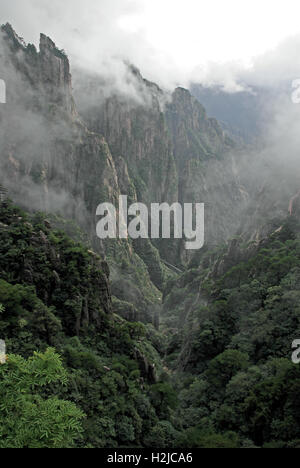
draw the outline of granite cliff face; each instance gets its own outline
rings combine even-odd
[[[74,219],[87,234],[94,250],[107,256],[111,269],[112,291],[126,311],[131,303],[136,311],[132,314],[153,322],[161,303],[161,291],[172,274],[162,262],[161,258],[174,265],[185,266],[193,257],[184,250],[182,241],[99,241],[95,232],[97,205],[102,202],[110,202],[117,206],[119,194],[127,194],[130,202],[139,201],[149,204],[156,202],[206,203],[206,244],[211,245],[224,241],[235,232],[239,211],[245,202],[246,194],[240,185],[234,159],[235,145],[225,135],[216,120],[207,118],[204,108],[186,90],[179,88],[171,95],[164,92],[156,85],[144,79],[136,68],[128,65],[127,79],[132,93],[106,92],[107,84],[97,77],[76,73],[74,101],[69,61],[65,53],[57,48],[52,40],[41,34],[39,51],[19,38],[10,25],[1,27],[1,67],[7,86],[7,103],[1,110],[0,147],[1,151],[0,164],[1,168],[0,183],[8,189],[11,197],[26,208],[60,213],[63,217]]]
[[[121,157],[125,162],[139,201],[149,204],[155,202],[206,203],[206,243],[213,245],[223,241],[233,235],[239,224],[239,213],[247,201],[247,193],[240,183],[234,157],[237,147],[225,134],[216,120],[208,118],[204,108],[186,89],[178,88],[170,95],[164,92],[155,85],[145,80],[135,68],[128,66],[128,76],[136,90],[135,97],[125,98],[121,92],[107,98],[105,94],[105,84],[96,76],[87,76],[81,72],[76,73],[77,88],[74,92],[80,114],[91,129],[104,135],[109,144],[114,159]],[[160,241],[154,243],[164,259],[174,264],[185,264],[192,258],[190,253],[185,252],[183,242],[175,241]],[[98,99],[91,98],[95,94]]]
[[[129,175],[136,190],[139,201],[149,204],[156,202],[167,202],[171,203],[178,200],[178,176],[170,137],[164,114],[165,103],[167,98],[158,86],[144,79],[138,70],[128,64],[128,79],[135,92],[130,96],[117,92],[106,98],[105,88],[107,84],[102,82],[99,77],[82,74],[77,78],[75,76],[75,96],[79,111],[90,129],[105,136],[114,158],[122,158],[126,163]],[[92,98],[97,95],[97,99]]]
[[[7,84],[7,103],[2,107],[1,124],[1,179],[12,195],[29,208],[60,211],[82,223],[91,236],[93,232],[93,217],[84,215],[95,212],[99,201],[106,195],[113,201],[118,197],[118,183],[116,169],[110,151],[104,138],[89,131],[79,118],[74,103],[71,90],[71,77],[67,57],[57,49],[51,40],[41,34],[40,51],[36,51],[34,46],[27,46],[19,39],[10,26],[6,25],[1,32],[1,48],[4,55],[2,66],[4,78]]]
[[[110,202],[117,206],[120,193],[130,193],[136,198],[135,190],[129,178],[126,163],[119,158],[113,159],[108,144],[103,136],[89,130],[78,114],[73,98],[69,62],[63,51],[59,51],[50,39],[41,34],[39,52],[33,46],[27,45],[17,35],[10,26],[1,27],[1,68],[7,87],[7,103],[1,107],[0,146],[0,177],[2,185],[8,189],[9,196],[26,209],[58,213],[68,219],[72,219],[85,231],[94,250],[109,258],[113,291],[122,300],[137,303],[141,317],[148,321],[153,319],[152,306],[160,303],[160,294],[151,281],[147,267],[128,242],[101,242],[96,236],[96,208],[100,202]]]
[[[241,184],[236,164],[238,150],[237,146],[224,132],[216,120],[208,118],[204,107],[185,89],[179,88],[173,93],[171,102],[166,107],[166,118],[169,130],[172,137],[173,149],[179,176],[178,194],[180,203],[205,203],[205,244],[209,246],[218,245],[233,236],[239,224],[239,215],[247,203],[248,195],[245,189]],[[181,259],[187,254],[181,249]],[[190,254],[185,258],[190,260]]]

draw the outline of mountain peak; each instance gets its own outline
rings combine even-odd
[[[49,37],[42,33],[40,35],[40,50],[43,51],[41,50],[45,48],[50,49],[55,49],[56,47],[56,45],[53,40]]]
[[[26,44],[24,40],[19,36],[13,28],[11,24],[7,22],[5,25],[1,25],[0,30],[6,35],[9,40],[11,40],[15,48],[22,48],[22,49],[26,48]]]

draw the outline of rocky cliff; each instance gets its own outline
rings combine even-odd
[[[41,34],[39,53],[32,45],[26,46],[8,24],[1,29],[2,70],[7,86],[7,104],[2,106],[1,134],[1,179],[13,196],[30,208],[61,211],[81,222],[85,222],[85,228],[92,236],[93,228],[93,217],[84,215],[88,212],[94,214],[99,201],[106,195],[113,201],[118,195],[117,172],[107,144],[104,138],[89,131],[79,118],[74,103],[71,90],[71,76],[69,70],[69,62],[64,53],[58,50],[50,39]]]
[[[172,138],[173,149],[179,176],[178,194],[180,203],[205,203],[205,242],[206,246],[218,245],[233,236],[239,224],[239,217],[241,212],[247,204],[248,195],[239,178],[239,173],[236,163],[238,152],[238,147],[224,132],[218,122],[214,119],[208,118],[204,108],[186,89],[178,88],[172,95],[171,101],[166,108],[166,118],[170,134]],[[186,254],[181,247],[181,257],[184,258]],[[185,258],[190,260],[190,254]]]
[[[114,241],[100,242],[95,233],[95,215],[98,204],[105,201],[117,206],[120,193],[129,195],[129,201],[140,201],[149,205],[154,202],[206,203],[206,244],[212,245],[222,242],[235,232],[241,208],[245,204],[246,194],[240,184],[234,158],[235,146],[225,135],[216,121],[208,118],[203,107],[185,90],[179,88],[171,95],[162,91],[158,86],[144,79],[137,69],[128,65],[127,80],[132,93],[116,91],[107,94],[107,84],[98,77],[77,73],[75,83],[75,103],[73,95],[69,61],[63,50],[58,49],[52,40],[41,34],[39,51],[19,38],[10,25],[1,27],[1,61],[4,79],[7,83],[7,103],[1,110],[1,156],[0,160],[1,170],[0,182],[9,189],[10,195],[26,208],[60,213],[66,218],[74,219],[88,235],[93,248],[107,257],[110,264],[113,294],[123,303],[132,303],[146,320],[153,320],[153,310],[160,306],[161,292],[171,274],[161,261],[161,257],[174,265],[185,266],[191,259],[184,249],[182,241]]]
[[[137,69],[128,65],[128,78],[135,92],[131,95],[125,95],[118,91],[106,98],[105,88],[107,84],[102,82],[98,76],[89,76],[84,73],[75,80],[75,95],[79,111],[90,129],[105,136],[114,158],[122,157],[126,162],[130,176],[136,189],[139,201],[147,203],[162,202],[172,202],[177,200],[177,173],[172,146],[164,116],[164,108],[166,97],[159,87],[143,78]],[[92,98],[96,95],[97,99]]]
[[[206,243],[212,245],[223,241],[233,235],[239,224],[239,214],[247,201],[247,193],[240,183],[234,157],[237,147],[225,134],[216,120],[208,118],[204,108],[186,89],[178,88],[171,94],[162,91],[159,87],[143,78],[139,71],[128,65],[128,79],[136,91],[132,97],[124,97],[121,90],[114,92],[113,96],[107,97],[105,90],[108,85],[102,82],[99,76],[86,75],[83,71],[76,71],[75,96],[80,114],[91,129],[104,135],[111,149],[113,158],[122,157],[125,162],[139,201],[149,204],[155,202],[206,203]],[[163,258],[174,264],[185,264],[192,257],[184,251],[183,241],[154,242]]]
[[[1,28],[1,69],[7,85],[7,103],[1,107],[0,150],[1,183],[9,190],[9,195],[24,208],[58,213],[68,219],[73,219],[87,233],[93,248],[99,253],[110,256],[111,262],[113,284],[118,286],[116,293],[123,300],[134,300],[144,312],[144,317],[151,320],[151,313],[146,314],[150,305],[159,303],[160,293],[151,282],[147,268],[127,242],[102,243],[96,236],[96,208],[100,202],[110,202],[117,206],[119,194],[125,189],[128,194],[131,182],[128,177],[126,164],[120,159],[113,159],[108,144],[102,135],[90,131],[80,118],[73,100],[69,62],[64,52],[57,49],[52,40],[41,34],[39,52],[31,45],[27,45],[19,38],[10,25],[6,25]],[[140,284],[137,290],[135,284]]]

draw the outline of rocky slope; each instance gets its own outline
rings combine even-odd
[[[24,207],[31,210],[40,210],[57,213],[78,223],[87,234],[93,248],[98,252],[108,255],[111,259],[113,285],[119,286],[116,292],[122,300],[131,301],[133,297],[140,310],[140,317],[146,320],[152,320],[152,313],[147,311],[149,307],[160,303],[160,293],[152,283],[146,266],[127,242],[102,243],[96,236],[96,208],[100,202],[110,202],[117,206],[122,184],[129,184],[126,166],[119,160],[117,169],[106,140],[99,134],[91,132],[79,117],[73,100],[69,62],[63,51],[59,51],[50,39],[41,34],[39,52],[31,45],[27,45],[19,38],[10,25],[1,27],[1,67],[4,71],[3,79],[7,82],[7,103],[1,107],[0,150],[1,183],[8,189],[10,196]]]
[[[26,46],[8,24],[1,29],[1,49],[4,56],[3,61],[4,78],[7,84],[7,104],[2,106],[1,136],[1,179],[12,195],[31,209],[57,210],[85,224],[86,231],[92,236],[94,232],[93,217],[85,215],[95,212],[100,199],[107,195],[111,201],[117,200],[118,192],[117,172],[107,144],[101,136],[91,133],[79,118],[73,101],[71,89],[71,79],[68,60],[64,53],[59,51],[51,40],[41,34],[40,49],[38,53],[33,46]]]
[[[58,50],[52,40],[41,34],[39,51],[19,38],[10,25],[1,27],[1,60],[7,87],[7,104],[0,109],[1,115],[1,183],[9,190],[10,196],[27,208],[61,213],[65,218],[74,219],[87,233],[94,249],[105,254],[110,262],[113,292],[123,303],[133,303],[139,317],[149,320],[160,303],[160,294],[170,273],[160,260],[160,255],[170,263],[180,265],[190,260],[179,241],[137,242],[100,242],[95,235],[95,216],[97,204],[107,201],[117,206],[119,194],[127,194],[130,201],[142,201],[148,205],[154,202],[207,202],[206,241],[213,244],[222,241],[234,232],[239,211],[245,200],[245,195],[240,185],[231,154],[235,146],[224,134],[216,121],[208,119],[203,108],[187,91],[178,88],[171,97],[156,85],[145,80],[134,67],[128,66],[128,80],[133,91],[132,95],[116,92],[106,95],[106,85],[101,79],[84,75],[76,78],[76,106],[73,97],[69,60],[63,51]]]
[[[237,146],[225,134],[216,120],[208,118],[204,108],[186,89],[178,88],[171,95],[162,91],[156,85],[145,80],[134,67],[128,65],[128,79],[136,91],[134,97],[124,97],[121,90],[107,98],[105,90],[108,85],[101,81],[100,77],[88,75],[81,71],[75,71],[75,96],[80,114],[91,129],[104,135],[109,144],[114,158],[123,157],[127,166],[129,176],[136,190],[138,200],[148,204],[156,202],[206,203],[206,244],[216,244],[225,240],[234,233],[239,224],[239,215],[247,200],[247,193],[241,185],[234,156],[237,152]],[[183,242],[154,242],[164,259],[174,264],[185,264],[191,258],[184,250]]]
[[[102,82],[99,76],[87,76],[83,74],[75,79],[75,96],[79,111],[90,129],[105,136],[114,158],[123,158],[126,163],[130,177],[137,191],[139,201],[146,203],[165,202],[171,203],[177,200],[177,173],[172,146],[163,112],[166,98],[158,86],[144,79],[138,70],[128,65],[128,77],[136,94],[132,96],[115,93],[106,99],[105,92],[106,84]]]
[[[236,160],[238,156],[238,146],[224,133],[217,120],[208,118],[204,107],[185,89],[179,88],[173,93],[171,102],[167,105],[166,118],[173,145],[175,158],[179,176],[178,194],[180,203],[205,203],[205,242],[206,246],[218,245],[233,236],[239,224],[240,214],[247,204],[248,195],[240,180]],[[186,253],[181,247],[181,256],[183,259]],[[188,255],[186,260],[192,258]]]

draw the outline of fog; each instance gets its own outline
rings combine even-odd
[[[1,23],[9,21],[26,41],[38,44],[39,33],[43,32],[53,38],[59,47],[65,49],[72,61],[73,67],[79,66],[94,72],[115,78],[124,74],[124,59],[140,68],[144,76],[169,90],[178,85],[188,86],[190,82],[201,82],[209,86],[217,84],[222,85],[227,91],[235,92],[253,85],[273,85],[283,80],[295,79],[300,76],[298,53],[300,43],[299,2],[295,0],[258,1],[214,0],[208,2],[200,0],[113,0],[51,0],[11,0],[1,5]]]
[[[244,149],[235,156],[239,167],[241,182],[253,196],[267,186],[274,200],[281,199],[283,208],[299,186],[300,105],[291,102],[292,82],[300,77],[300,61],[298,57],[300,46],[300,36],[296,33],[289,37],[287,29],[283,28],[277,38],[273,38],[273,44],[265,43],[261,49],[255,48],[256,55],[251,58],[247,49],[247,61],[234,50],[231,59],[227,53],[228,60],[216,60],[215,48],[206,43],[212,58],[206,52],[206,60],[195,53],[195,45],[183,40],[183,49],[190,50],[187,55],[196,54],[192,61],[184,59],[182,48],[178,47],[178,60],[174,60],[173,46],[166,50],[165,46],[160,49],[146,32],[147,27],[136,27],[136,23],[128,20],[143,14],[145,1],[114,0],[97,2],[90,0],[84,2],[76,0],[62,2],[54,0],[50,3],[42,0],[27,0],[26,7],[18,0],[12,0],[2,8],[3,22],[10,21],[18,34],[23,35],[26,42],[38,43],[39,32],[43,32],[51,37],[61,49],[65,49],[70,56],[76,92],[81,94],[81,105],[87,108],[117,92],[139,105],[151,105],[151,100],[139,78],[129,71],[128,61],[138,66],[145,77],[154,80],[168,91],[178,84],[188,86],[192,82],[198,82],[208,86],[221,86],[227,93],[238,93],[243,90],[255,93],[255,87],[266,87],[272,90],[273,102],[268,103],[268,121],[258,148]],[[53,135],[62,140],[71,141],[70,129],[52,123],[49,132],[49,123],[42,120],[40,114],[28,110],[24,113],[21,107],[10,122],[12,139],[16,139],[12,144],[23,149],[17,156],[26,163],[22,193],[32,209],[49,209],[40,198],[46,189],[33,186],[31,179],[25,174],[30,172],[27,159],[30,154],[30,165],[39,160],[42,147],[43,161],[48,161],[53,152]],[[57,186],[44,198],[51,201],[51,207],[71,217],[75,206],[70,208],[70,196],[67,189]],[[86,86],[86,76],[97,80],[97,97]],[[9,155],[9,140],[1,136],[1,152]],[[18,88],[17,77],[5,69],[8,80]],[[23,104],[33,99],[29,88],[23,93]],[[13,189],[16,182],[11,172],[6,179]],[[222,42],[222,36],[214,29],[216,42]],[[64,171],[56,160],[56,172]],[[190,27],[187,20],[182,33]],[[10,159],[10,168],[14,167],[14,160]],[[170,25],[166,23],[165,28],[167,35]],[[163,11],[166,19],[167,12],[164,6]],[[157,4],[157,15],[161,11]],[[265,31],[270,26],[266,22]],[[183,17],[188,20],[185,12]]]

